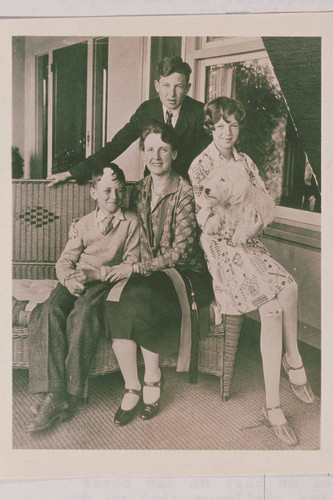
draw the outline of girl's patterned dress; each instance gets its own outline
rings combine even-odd
[[[238,315],[252,311],[274,298],[287,285],[295,281],[293,277],[277,262],[273,259],[267,249],[257,237],[250,239],[244,245],[234,245],[231,240],[235,228],[223,226],[218,234],[210,235],[203,233],[201,237],[201,242],[212,278],[215,297],[222,314]],[[215,145],[211,143],[192,163],[189,174],[194,190],[198,223],[203,228],[211,210],[203,205],[202,191],[204,182],[211,171],[218,168],[222,169],[235,162],[241,162],[248,174],[251,183],[269,195],[259,174],[258,169],[248,156],[233,149],[233,157],[228,161],[220,155]]]

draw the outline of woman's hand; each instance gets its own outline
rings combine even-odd
[[[132,265],[130,264],[123,263],[118,265],[112,266],[111,270],[109,272],[106,276],[104,281],[109,281],[112,283],[125,278],[129,278],[132,274],[133,270],[132,269]]]
[[[264,227],[263,221],[261,215],[254,209],[252,213],[250,223],[247,234],[247,239],[250,239],[258,235],[263,231]]]

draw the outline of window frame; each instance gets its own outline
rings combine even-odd
[[[223,42],[219,41],[207,42],[207,37],[185,37],[184,42],[184,56],[193,69],[193,84],[191,95],[195,98],[204,102],[205,98],[206,67],[217,64],[225,64],[263,58],[269,56],[265,48],[261,37],[233,37]],[[276,218],[288,225],[293,224],[296,228],[299,224],[308,226],[310,231],[312,227],[319,231],[321,224],[321,214],[288,207],[276,206]],[[283,239],[283,230],[280,235]],[[269,234],[269,228],[266,233]]]

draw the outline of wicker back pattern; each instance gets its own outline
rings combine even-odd
[[[95,209],[95,202],[90,195],[90,183],[79,185],[74,181],[51,188],[47,187],[49,182],[45,180],[17,180],[12,183],[13,189],[13,278],[18,279],[56,279],[54,267],[67,241],[69,228],[73,220],[81,217]],[[124,206],[128,207],[131,190],[135,183],[127,183]]]
[[[48,180],[14,180],[13,185],[13,278],[20,280],[37,280],[56,279],[54,266],[67,241],[69,228],[73,221],[92,211],[95,207],[95,203],[90,196],[90,182],[82,185],[72,182],[51,188],[47,188]],[[242,320],[242,316],[223,316],[222,321],[216,325],[214,304],[210,305],[210,319],[205,327],[209,333],[207,337],[199,342],[198,361],[198,371],[217,375],[221,380],[220,388],[223,402],[228,398]],[[14,300],[19,311],[20,321],[13,313],[13,368],[28,368],[28,331],[27,324],[30,313],[23,312],[28,300],[18,303]],[[119,370],[110,340],[102,338],[99,342],[90,370],[90,375],[101,375]],[[160,362],[161,366],[177,366],[177,353],[172,355],[161,357]],[[128,182],[126,188],[124,206],[128,207],[132,189],[135,183]]]

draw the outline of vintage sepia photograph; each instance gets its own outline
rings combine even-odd
[[[310,473],[330,471],[333,463],[330,385],[331,313],[330,217],[333,210],[330,152],[332,107],[329,56],[333,46],[328,19],[322,14],[168,16],[71,19],[2,20],[0,55],[5,76],[0,83],[3,145],[0,157],[12,167],[2,171],[2,224],[5,232],[2,304],[4,327],[0,367],[3,381],[2,452],[0,468],[7,477],[201,476],[251,474]]]
[[[12,449],[54,450],[320,450],[321,377],[321,36],[223,36],[217,36],[102,36],[12,36],[12,217],[13,221],[12,290]]]

